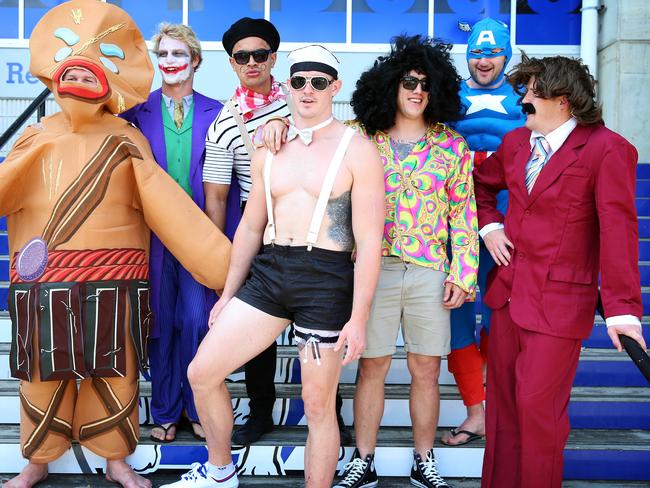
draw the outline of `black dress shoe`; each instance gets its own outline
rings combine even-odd
[[[272,431],[274,427],[273,421],[271,417],[250,416],[245,424],[241,425],[233,432],[232,439],[232,444],[246,446],[259,440],[263,435]]]
[[[339,429],[340,439],[340,446],[352,446],[352,436],[349,430],[345,425],[341,415],[337,415],[337,420]]]

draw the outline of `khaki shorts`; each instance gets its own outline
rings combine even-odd
[[[367,329],[367,346],[362,356],[367,359],[395,354],[398,333],[401,324],[406,352],[430,356],[442,356],[450,353],[450,311],[443,308],[444,280],[448,277],[447,273],[413,264],[404,262],[398,257],[383,257],[381,273],[373,302]]]

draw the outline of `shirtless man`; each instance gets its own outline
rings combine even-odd
[[[275,156],[259,150],[252,158],[252,187],[244,215],[235,235],[231,265],[224,291],[211,313],[210,329],[188,371],[201,422],[206,432],[209,455],[208,462],[193,469],[167,488],[238,487],[238,481],[230,450],[230,438],[233,422],[231,401],[224,380],[233,371],[265,349],[293,320],[302,364],[302,394],[309,430],[305,452],[305,481],[308,488],[330,487],[338,458],[339,434],[335,412],[335,395],[342,365],[359,358],[365,347],[365,328],[380,268],[382,226],[384,217],[382,166],[375,146],[332,117],[332,99],[341,89],[336,58],[322,46],[308,46],[290,53],[290,91],[296,105],[295,125],[288,136],[298,135]],[[331,189],[324,188],[329,166],[336,167],[336,152],[343,157]],[[322,192],[325,215],[320,226],[312,221],[318,209],[317,201]],[[356,265],[352,265],[351,254],[356,248]]]

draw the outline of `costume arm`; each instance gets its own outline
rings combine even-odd
[[[143,159],[133,159],[133,165],[140,203],[146,223],[162,242],[194,277],[198,281],[215,291],[223,288],[228,267],[231,245],[226,237],[194,203],[178,184],[155,162],[144,137],[138,134],[133,134],[135,130],[129,135],[141,151]]]
[[[368,317],[379,275],[381,259],[381,248],[385,215],[383,167],[376,146],[361,135],[355,135],[353,141],[355,150],[351,151],[350,158],[355,162],[352,166],[353,184],[351,192],[352,220],[352,228],[356,246],[356,257],[354,273],[354,286],[352,315],[351,320],[356,318],[365,322]]]
[[[0,216],[4,216],[17,212],[21,207],[21,201],[25,196],[23,189],[24,179],[26,176],[26,172],[35,156],[33,144],[35,137],[41,130],[30,126],[24,132],[14,145],[7,157],[0,165]]]
[[[263,167],[266,155],[266,150],[259,150],[254,153],[251,163],[251,170],[252,186],[244,213],[233,239],[233,250],[231,262],[225,287],[221,298],[229,299],[233,297],[244,283],[248,275],[252,260],[260,249],[266,225],[268,221],[266,209],[263,176]]]
[[[502,224],[504,220],[504,216],[497,210],[497,196],[500,191],[507,189],[503,165],[506,142],[509,136],[506,136],[498,149],[477,168],[473,172],[479,228],[483,230],[486,225],[496,223]]]
[[[622,138],[610,146],[604,154],[598,156],[601,162],[596,175],[595,189],[596,209],[598,214],[600,233],[600,269],[601,283],[600,287],[605,316],[633,315],[639,318],[643,315],[641,296],[640,277],[638,266],[638,223],[635,207],[635,188],[637,153],[633,146]]]
[[[450,258],[450,272],[445,282],[455,284],[468,294],[473,294],[476,286],[478,263],[478,237],[476,204],[474,194],[472,174],[473,165],[468,147],[464,140],[459,137],[457,164],[451,171],[447,181],[447,188],[449,204],[449,224],[452,256]]]

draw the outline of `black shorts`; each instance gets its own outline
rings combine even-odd
[[[332,331],[340,331],[350,318],[352,307],[354,268],[350,252],[337,251],[315,248],[308,252],[305,246],[289,246],[265,245],[259,254],[254,258],[248,279],[236,295],[237,298],[262,311],[276,317],[286,318],[301,328]]]

